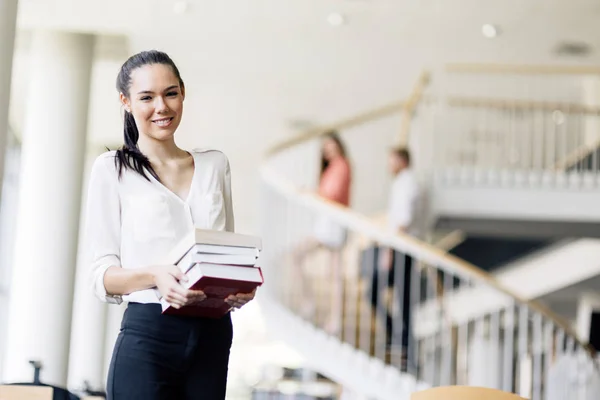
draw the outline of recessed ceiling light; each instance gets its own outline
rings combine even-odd
[[[340,26],[346,23],[346,19],[345,18],[342,14],[338,13],[331,13],[327,18],[328,23],[333,26]]]
[[[498,28],[494,25],[490,24],[484,24],[481,29],[483,36],[487,38],[494,38],[498,36],[499,32]]]

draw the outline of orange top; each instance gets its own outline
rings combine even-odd
[[[337,202],[348,207],[350,198],[351,174],[351,170],[348,161],[343,157],[336,157],[335,159],[331,160],[321,177],[319,185],[319,195],[329,200]]]

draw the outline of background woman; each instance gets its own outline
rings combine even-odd
[[[338,334],[341,327],[342,305],[342,250],[346,242],[347,233],[344,227],[326,215],[321,215],[317,217],[314,229],[313,237],[308,239],[296,250],[295,257],[296,269],[299,273],[299,285],[303,294],[302,313],[307,317],[311,317],[315,310],[315,295],[307,278],[304,268],[311,267],[304,265],[304,258],[319,248],[329,249],[331,260],[331,272],[332,276],[330,316],[325,328],[330,334]],[[345,207],[349,206],[351,185],[351,169],[344,144],[336,132],[330,132],[325,135],[322,143],[320,171],[318,193],[322,198]]]

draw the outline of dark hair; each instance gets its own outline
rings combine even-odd
[[[396,148],[392,149],[392,154],[404,160],[407,166],[409,166],[411,157],[408,149],[404,147],[398,147],[400,148]]]
[[[152,176],[159,180],[158,176],[152,167],[148,159],[138,148],[139,133],[133,115],[125,109],[124,114],[124,145],[116,151],[115,163],[118,173],[119,179],[122,175],[123,169],[132,169],[148,180],[145,170],[149,171]],[[173,61],[166,53],[154,50],[141,52],[130,57],[122,66],[116,80],[116,87],[118,91],[128,97],[132,82],[131,77],[132,72],[141,67],[148,65],[160,64],[169,66],[178,80],[181,88],[183,91],[184,84],[178,69]]]
[[[325,139],[333,140],[336,144],[339,150],[342,157],[346,158],[346,150],[344,145],[339,135],[336,131],[329,131],[324,135]],[[330,161],[326,159],[323,149],[321,152],[321,164],[320,175],[321,177],[329,165]]]

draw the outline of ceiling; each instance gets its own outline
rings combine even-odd
[[[510,59],[516,62],[521,58],[530,61],[548,61],[552,50],[556,43],[563,40],[585,41],[597,48],[600,42],[597,20],[600,15],[600,3],[590,0],[440,0],[186,0],[187,11],[180,14],[174,13],[175,5],[182,0],[105,0],[101,2],[86,0],[20,0],[19,23],[22,28],[45,27],[99,33],[113,33],[152,38],[166,41],[173,46],[184,45],[192,41],[199,49],[218,41],[224,51],[229,46],[255,47],[302,52],[309,49],[317,53],[322,46],[332,45],[369,53],[397,48],[409,48],[432,51],[451,59]],[[485,40],[479,32],[483,23],[499,24],[503,34],[495,41]],[[349,22],[340,29],[332,29],[326,22],[327,15],[333,11],[342,12]]]

